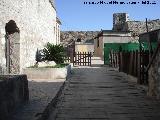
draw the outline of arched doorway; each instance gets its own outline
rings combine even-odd
[[[20,32],[18,27],[17,26],[15,21],[13,20],[11,20],[7,23],[6,24],[5,28],[6,34],[6,46],[5,44],[6,48],[5,54],[6,58],[6,61],[7,73],[12,74],[18,74],[20,70]]]

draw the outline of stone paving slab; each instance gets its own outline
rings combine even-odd
[[[160,101],[153,98],[147,97],[146,91],[140,87],[137,87],[137,84],[131,81],[122,73],[120,73],[111,68],[107,67],[79,67],[73,69],[73,73],[68,83],[65,87],[61,95],[58,99],[59,102],[57,103],[56,107],[53,111],[48,120],[102,120],[156,120],[160,120]]]
[[[36,120],[41,117],[41,116],[45,109],[52,100],[55,97],[59,90],[62,86],[65,80],[66,79],[58,79],[56,80],[52,80],[46,81],[48,80],[34,81],[29,80],[29,92],[30,98],[29,102],[25,104],[16,110],[11,119],[12,120]]]

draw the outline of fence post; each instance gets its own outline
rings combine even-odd
[[[122,64],[122,72],[125,72],[124,67],[124,56],[125,54],[123,50],[122,55],[121,59],[122,58],[121,60]]]
[[[72,48],[69,50],[71,50],[70,53],[70,62],[73,63],[74,61],[74,52]]]
[[[136,58],[137,60],[136,55],[136,51],[134,51],[133,54],[134,58],[133,65],[133,76],[137,77],[136,76],[136,72],[135,74],[136,70]]]
[[[77,53],[75,51],[75,61],[74,62],[76,66],[77,64]]]
[[[81,67],[81,52],[79,52],[79,57],[78,62],[79,60],[79,64]]]
[[[113,50],[113,66],[114,68],[116,63],[115,58],[115,52]]]
[[[142,74],[142,79],[141,84],[145,83],[144,82],[144,71],[145,73],[144,68],[144,50],[142,50],[142,71],[141,76]]]
[[[112,52],[112,51],[111,49],[110,53],[111,65],[112,67],[113,63]]]
[[[88,51],[88,66],[90,66],[89,61],[90,63],[90,55]]]
[[[138,76],[137,83],[140,84],[141,82],[141,48],[138,54],[138,68],[137,66],[138,70]]]
[[[90,65],[91,67],[91,62],[92,52],[90,52]]]
[[[77,54],[77,63],[79,66],[79,51]]]
[[[126,61],[128,61],[128,54],[126,50],[124,53],[124,58],[123,62],[124,72],[128,74],[128,65],[126,65]]]
[[[85,56],[84,51],[82,57],[83,55],[83,60],[82,58],[83,62],[83,67],[85,64],[84,56],[85,58]]]
[[[128,52],[129,63],[128,68],[128,74],[132,75],[131,74],[132,72],[131,68],[132,70],[132,58],[133,60],[132,52]]]
[[[121,72],[121,52],[119,50],[118,55],[118,56],[119,62],[118,60],[119,66],[119,72]]]

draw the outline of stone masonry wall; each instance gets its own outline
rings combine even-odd
[[[124,26],[123,29],[123,31],[128,31],[126,30],[130,31],[134,31],[132,32],[136,35],[139,35],[141,33],[147,32],[146,27],[146,22],[144,21],[127,21]],[[148,30],[150,31],[158,29],[160,29],[160,20],[158,19],[156,20],[149,20],[147,24],[148,26]]]
[[[136,35],[137,36],[142,33],[147,32],[146,27],[146,21],[139,21],[131,20],[129,19],[129,15],[126,13],[114,13],[113,16],[113,30],[118,31],[133,31],[133,35]],[[154,20],[148,20],[147,23],[149,32],[150,31],[157,29],[160,29],[160,20],[158,19]]]
[[[15,76],[0,76],[0,120],[9,120],[9,118],[17,107],[21,105],[23,103],[29,100],[29,98],[28,83],[27,76],[25,75],[19,75]]]
[[[129,18],[129,15],[126,13],[114,13],[113,16],[113,30],[116,31],[122,31],[123,27],[127,20],[128,22]]]
[[[6,34],[5,30],[5,26],[10,20],[14,20],[18,27],[20,31],[20,70],[22,70],[22,68],[30,66],[34,64],[35,60],[35,55],[37,48],[42,48],[47,42],[56,43],[55,38],[56,40],[56,37],[54,33],[54,28],[56,25],[56,11],[53,7],[53,6],[49,0],[0,0],[0,59],[0,66],[4,68],[6,64],[5,55],[5,34]]]

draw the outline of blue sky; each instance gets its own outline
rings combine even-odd
[[[121,4],[115,5],[109,5],[105,4],[97,5],[88,5],[90,4],[85,5],[84,2],[96,2],[103,1],[101,0],[55,0],[56,4],[57,14],[60,19],[62,23],[61,28],[61,30],[66,31],[72,30],[83,31],[94,31],[104,29],[112,29],[113,23],[113,13],[119,13],[124,12],[129,14],[131,20],[145,20],[145,18],[152,19],[159,19],[160,17],[160,4],[159,0],[151,0],[150,1],[151,4],[154,1],[156,2],[156,5],[145,5],[141,4],[133,5],[119,5]],[[139,1],[141,3],[142,0],[117,0],[118,1],[124,2],[131,1],[129,2],[137,1],[135,2]],[[112,1],[110,0],[103,0],[105,2]]]

